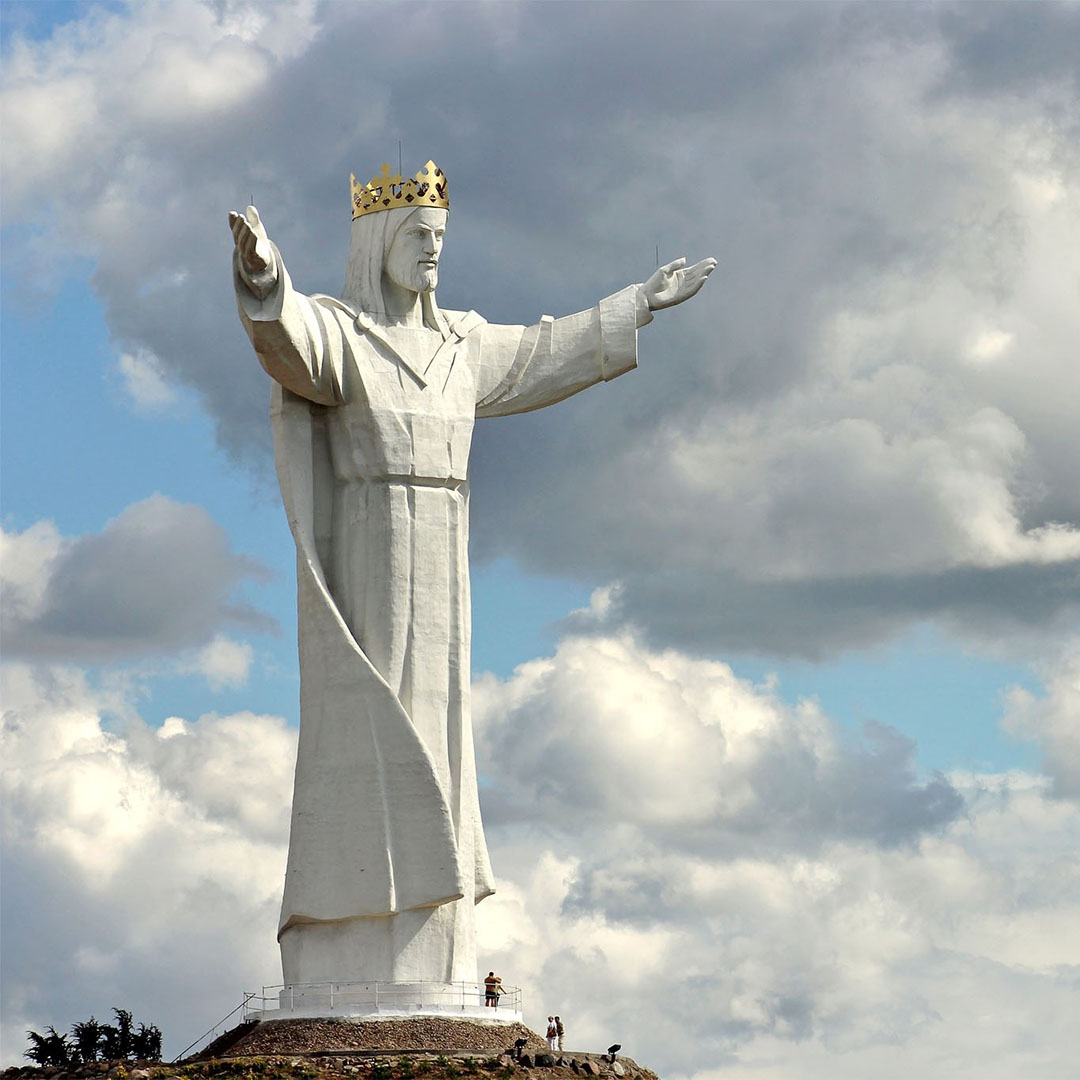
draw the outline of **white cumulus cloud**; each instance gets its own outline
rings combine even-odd
[[[910,6],[684,5],[672,19],[654,5],[630,5],[609,21],[585,5],[427,5],[400,19],[372,19],[365,5],[151,3],[74,21],[43,42],[11,41],[5,56],[5,216],[15,225],[4,255],[27,290],[70,269],[72,250],[94,261],[93,283],[134,393],[153,398],[167,387],[191,386],[216,422],[220,444],[239,460],[268,467],[265,378],[236,323],[228,277],[227,210],[255,199],[301,290],[338,292],[349,234],[339,215],[348,178],[393,157],[417,69],[441,89],[440,108],[409,113],[406,157],[433,155],[450,170],[455,202],[440,297],[503,322],[574,311],[648,273],[654,253],[718,256],[719,267],[699,297],[642,330],[638,372],[551,410],[477,427],[473,465],[476,553],[508,555],[535,570],[623,586],[609,623],[627,616],[664,644],[815,654],[884,638],[921,619],[978,629],[1012,622],[1051,635],[1077,618],[1080,512],[1075,413],[1080,332],[1080,114],[1073,57],[1078,14],[1066,4],[927,15]],[[54,208],[58,198],[80,207],[78,231]],[[513,183],[493,181],[503,161],[515,161]],[[668,72],[666,80],[640,80],[641,69]]]
[[[160,361],[155,355],[147,350],[136,350],[134,353],[122,353],[117,361],[116,370],[122,379],[125,390],[136,406],[147,409],[158,409],[173,403],[176,399],[176,393],[164,376]]]
[[[208,645],[197,652],[194,662],[186,669],[202,675],[214,689],[243,686],[247,682],[254,653],[252,646],[248,643],[233,640],[219,633]]]
[[[265,575],[261,565],[231,552],[227,536],[202,507],[180,503],[158,494],[130,506],[107,523],[100,533],[62,539],[50,523],[39,523],[22,532],[4,535],[6,557],[0,579],[4,592],[3,620],[6,650],[13,655],[45,656],[62,660],[114,660],[210,641],[223,623],[266,629],[272,622],[233,597],[243,579]],[[210,644],[201,659],[209,677],[224,683],[240,677],[244,648]]]
[[[295,734],[280,718],[242,714],[171,722],[155,732],[134,718],[119,732],[105,718],[131,706],[92,689],[76,670],[10,665],[3,670],[4,917],[5,1059],[17,1060],[26,1030],[53,1023],[62,1028],[92,1013],[105,1016],[113,1005],[134,1008],[141,1019],[167,1029],[167,1049],[175,1053],[239,1001],[241,988],[279,980],[274,938],[287,839],[290,782],[295,753]]]
[[[1024,775],[953,775],[939,782],[962,803],[962,811],[926,815],[927,782],[907,770],[905,747],[847,745],[819,709],[784,709],[769,686],[737,681],[726,667],[621,639],[565,642],[553,657],[525,664],[512,679],[478,686],[478,732],[485,812],[499,892],[479,908],[481,963],[525,990],[526,1019],[534,1026],[559,1011],[573,1046],[601,1048],[614,1041],[664,1075],[703,1080],[726,1073],[746,1078],[943,1075],[1002,1080],[1023,1074],[1065,1080],[1080,1048],[1071,1023],[1080,932],[1080,805],[1052,796],[1046,778]],[[3,747],[5,1056],[15,1061],[26,1029],[71,1022],[119,1003],[166,1027],[166,1049],[175,1052],[238,1003],[240,990],[278,981],[275,929],[283,872],[295,735],[280,718],[243,713],[168,721],[152,730],[134,716],[121,728],[108,719],[133,705],[91,688],[76,670],[13,664],[5,669]],[[901,826],[881,829],[880,807],[890,806]]]
[[[620,637],[572,637],[563,639],[555,656],[523,665],[507,683],[488,676],[473,683],[481,769],[490,779],[484,803],[496,821],[528,821],[541,806],[547,819],[565,826],[614,820],[624,825],[653,830],[675,849],[698,853],[730,854],[778,844],[803,848],[837,837],[859,837],[887,845],[911,841],[943,827],[961,811],[961,798],[943,776],[918,777],[914,764],[914,745],[890,728],[869,726],[861,740],[844,739],[813,700],[788,707],[770,685],[758,686],[736,677],[726,663],[691,658],[675,650],[653,651],[628,634]]]
[[[1011,733],[1038,742],[1045,751],[1043,769],[1052,779],[1055,793],[1072,798],[1080,798],[1080,640],[1072,639],[1060,651],[1057,656],[1042,663],[1044,692],[1038,695],[1017,686],[1009,692],[1003,726]]]
[[[1046,778],[1023,775],[954,775],[941,779],[963,808],[934,821],[910,812],[926,789],[901,767],[894,745],[861,753],[843,743],[829,719],[810,709],[784,710],[768,687],[740,682],[723,665],[644,649],[628,641],[570,640],[552,658],[523,665],[509,681],[482,683],[478,696],[485,807],[497,874],[506,884],[480,915],[483,964],[532,989],[525,1007],[534,1026],[556,1010],[568,1021],[572,1046],[602,1046],[620,1040],[625,1051],[675,1077],[895,1077],[952,1075],[1006,1080],[1019,1074],[1066,1078],[1078,1047],[1069,1021],[1080,937],[1080,811],[1053,798]],[[902,840],[872,825],[883,806],[886,820],[909,826]],[[711,842],[699,832],[702,816],[709,818]]]

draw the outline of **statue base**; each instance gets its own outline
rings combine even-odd
[[[659,1080],[655,1073],[626,1056],[582,1050],[551,1051],[543,1038],[520,1022],[430,1015],[405,1017],[306,1018],[249,1020],[220,1036],[185,1062],[225,1059],[288,1059],[298,1068],[297,1077],[311,1076],[311,1066],[324,1067],[333,1061],[332,1072],[356,1073],[371,1080],[378,1065],[382,1076],[401,1078],[423,1075],[424,1080],[462,1080],[463,1074],[480,1080],[508,1075],[521,1065],[537,1080]],[[293,1076],[282,1062],[280,1076]]]
[[[490,1061],[513,1049],[518,1040],[524,1040],[523,1050],[533,1054],[547,1050],[546,1042],[522,1023],[504,1018],[498,1021],[468,1017],[439,1015],[415,1015],[411,1016],[372,1016],[320,1018],[251,1019],[224,1033],[185,1060],[189,1061],[279,1055],[310,1057],[339,1057],[345,1053],[379,1057],[389,1054],[445,1055],[464,1054]]]

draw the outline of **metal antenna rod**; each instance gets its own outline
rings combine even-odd
[[[402,172],[402,145],[401,140],[398,140],[399,162],[399,174],[403,173]]]
[[[659,251],[659,246],[657,242],[656,247],[656,265],[659,269],[660,264]]]

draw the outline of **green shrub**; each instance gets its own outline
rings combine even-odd
[[[99,1023],[95,1017],[73,1024],[70,1037],[57,1032],[53,1026],[48,1027],[44,1035],[31,1031],[26,1032],[32,1046],[23,1055],[38,1064],[64,1067],[103,1060],[128,1060],[134,1058],[147,1061],[159,1061],[161,1057],[162,1032],[157,1027],[140,1023],[138,1029],[134,1030],[132,1012],[114,1007],[115,1025]]]

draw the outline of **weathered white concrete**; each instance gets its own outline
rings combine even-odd
[[[434,208],[377,212],[355,220],[343,299],[298,294],[254,207],[229,215],[236,244],[234,274],[240,317],[264,368],[274,380],[271,408],[279,482],[297,549],[301,719],[288,863],[279,932],[285,983],[467,981],[477,978],[474,905],[495,890],[479,813],[469,700],[468,460],[474,420],[541,408],[636,366],[636,332],[657,310],[696,294],[715,264],[711,259],[686,269],[681,259],[581,313],[524,327],[489,324],[474,312],[442,312],[434,295],[448,211]]]

